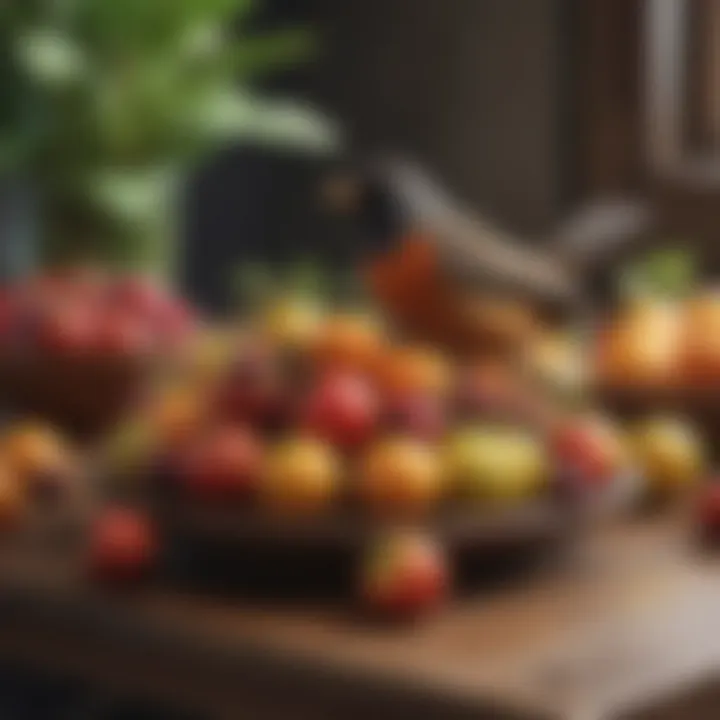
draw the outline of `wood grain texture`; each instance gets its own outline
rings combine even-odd
[[[720,667],[720,633],[712,633],[720,590],[720,572],[714,559],[702,558],[687,546],[682,524],[651,521],[604,529],[577,546],[578,554],[547,573],[461,602],[438,617],[416,627],[391,629],[367,626],[341,608],[314,604],[274,607],[185,596],[156,587],[118,598],[86,586],[79,572],[78,557],[60,542],[48,547],[26,541],[4,551],[0,563],[0,656],[83,677],[103,687],[207,712],[210,717],[236,717],[237,707],[257,708],[252,717],[333,717],[340,712],[351,718],[372,712],[379,717],[476,718],[554,718],[614,717],[679,690]]]

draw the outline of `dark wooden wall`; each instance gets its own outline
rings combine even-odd
[[[567,103],[570,39],[567,23],[568,0],[274,0],[274,20],[307,21],[316,26],[322,51],[316,66],[288,75],[286,88],[311,97],[340,119],[353,146],[363,152],[381,151],[405,154],[424,163],[449,189],[510,229],[531,236],[544,233],[566,209],[574,139],[569,130]],[[240,150],[220,158],[202,177],[191,193],[188,247],[184,281],[194,298],[209,307],[226,305],[228,277],[241,258],[249,255],[276,258],[326,248],[333,243],[333,233],[313,205],[312,184],[319,171],[315,162],[295,157],[271,156]]]
[[[561,0],[404,0],[317,0],[316,14],[326,28],[327,56],[318,73],[319,95],[345,119],[353,139],[361,148],[406,152],[421,159],[457,193],[516,230],[535,234],[547,228],[563,210],[567,145],[563,98],[568,67],[569,36],[564,22],[569,4]]]

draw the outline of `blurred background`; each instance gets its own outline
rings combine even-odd
[[[507,228],[529,238],[546,238],[582,207],[617,197],[651,210],[663,235],[713,246],[716,175],[714,159],[718,128],[718,57],[712,41],[720,15],[720,3],[665,0],[533,0],[391,0],[343,3],[320,0],[268,0],[261,2],[209,2],[206,14],[189,15],[169,36],[171,46],[184,32],[197,64],[206,52],[212,80],[255,92],[274,114],[270,123],[217,99],[192,103],[205,113],[182,142],[203,139],[205,150],[181,176],[192,188],[176,206],[184,232],[176,263],[185,287],[203,306],[219,308],[228,300],[218,271],[240,255],[282,258],[302,247],[326,248],[339,241],[316,203],[314,180],[328,163],[350,150],[360,155],[391,153],[419,161],[451,192]],[[152,132],[167,140],[172,124],[155,108],[138,100],[138,116],[121,112],[123,83],[136,92],[117,68],[143,49],[143,36],[133,37],[133,2],[87,21],[86,36],[74,32],[62,14],[63,3],[3,4],[6,62],[0,130],[4,151],[2,236],[13,248],[5,265],[29,263],[32,252],[9,227],[19,221],[18,195],[27,203],[49,184],[47,152],[54,155],[54,182],[74,163],[96,175],[91,185],[105,196],[85,203],[106,203],[115,214],[132,214],[136,196],[150,197],[153,180],[105,171],[122,165],[148,169],[186,158],[188,147],[164,146]],[[212,34],[232,16],[242,18],[234,44],[242,58],[233,72],[215,65]],[[96,129],[107,142],[91,161],[77,159],[89,145],[80,117],[96,111],[106,113]],[[142,139],[154,151],[133,158],[129,126],[132,122],[158,125]],[[180,63],[169,50],[143,56],[137,65],[158,68],[158,88],[166,68]],[[78,137],[55,139],[62,152],[47,144],[33,155],[33,142],[46,140],[56,130]],[[170,87],[164,109],[187,116]],[[33,17],[32,6],[57,8]],[[118,28],[116,36],[103,32],[103,23]]]

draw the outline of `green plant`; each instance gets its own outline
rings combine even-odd
[[[265,72],[305,57],[312,50],[311,36],[304,30],[289,30],[257,36],[242,30],[258,3],[245,0],[0,0],[0,173],[21,173],[29,178],[44,203],[46,249],[52,255],[87,250],[113,261],[165,264],[172,249],[172,227],[167,226],[177,184],[191,165],[225,144],[240,140],[322,152],[332,147],[336,139],[329,122],[307,107],[282,100],[270,100],[253,90],[252,81]]]
[[[697,261],[692,253],[680,247],[668,247],[648,253],[622,268],[619,277],[619,293],[627,297],[650,296],[665,298],[675,298],[682,297],[692,292],[697,283],[698,273]]]

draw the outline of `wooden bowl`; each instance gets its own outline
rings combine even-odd
[[[144,358],[117,358],[51,357],[29,354],[0,357],[0,395],[7,410],[14,414],[43,418],[55,424],[64,432],[84,438],[96,438],[115,423],[142,392],[151,375],[153,363]]]
[[[203,507],[184,501],[165,501],[155,503],[153,512],[163,537],[166,550],[163,574],[167,582],[187,588],[273,599],[296,599],[300,597],[346,597],[352,594],[361,558],[366,549],[387,527],[352,508],[339,508],[333,513],[312,518],[280,518],[267,516],[254,508]],[[479,584],[502,579],[532,566],[563,544],[577,527],[574,514],[553,499],[543,499],[522,506],[482,509],[465,504],[447,505],[426,521],[422,528],[437,538],[446,548],[461,590],[475,590]]]

